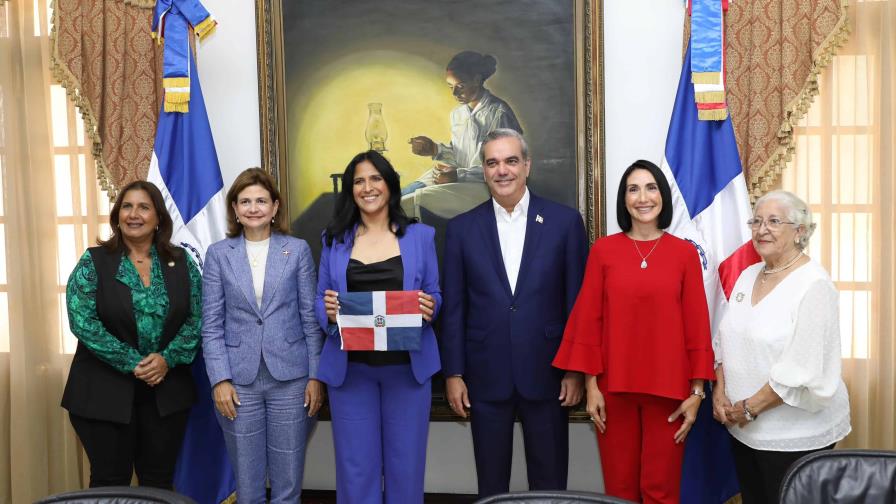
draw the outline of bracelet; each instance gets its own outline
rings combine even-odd
[[[690,395],[699,397],[702,400],[700,401],[704,400],[706,395],[703,389],[694,388],[693,390],[692,388]]]
[[[745,398],[742,402],[745,419],[749,422],[753,422],[758,418],[759,414],[754,414],[750,411]]]

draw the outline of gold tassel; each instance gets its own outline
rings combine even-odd
[[[704,92],[695,92],[695,99],[696,103],[723,103],[725,100],[725,95],[724,91],[708,91]]]
[[[720,109],[698,109],[698,119],[706,121],[722,121],[728,118],[728,112],[727,108],[722,108]]]
[[[167,89],[172,88],[190,88],[190,81],[189,77],[174,77],[172,78],[163,78],[163,87]]]
[[[172,112],[187,113],[189,110],[189,106],[188,102],[180,103],[173,103],[166,100],[164,104],[164,112]]]
[[[692,72],[691,82],[695,84],[721,84],[721,72]]]
[[[190,96],[189,92],[174,92],[166,90],[165,95],[165,101],[168,103],[185,103],[189,102]]]
[[[203,41],[216,30],[217,22],[210,16],[195,26],[194,27],[194,32],[199,38],[201,43]]]

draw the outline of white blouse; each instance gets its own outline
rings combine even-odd
[[[245,240],[247,253],[248,258],[252,275],[254,291],[256,296],[257,307],[261,308],[263,294],[266,266],[266,261],[268,254],[270,242],[270,238],[259,241],[253,241]]]
[[[847,390],[841,376],[841,349],[839,319],[839,295],[826,271],[817,262],[811,261],[794,270],[753,307],[751,299],[754,285],[761,270],[762,262],[747,268],[737,280],[719,329],[719,359],[723,365],[726,393],[732,403],[750,397],[767,383],[783,400],[784,404],[762,412],[757,420],[742,427],[731,426],[728,431],[739,441],[755,449],[774,451],[804,451],[826,447],[842,439],[851,431]]]

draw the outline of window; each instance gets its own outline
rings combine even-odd
[[[873,126],[881,119],[874,101],[874,89],[876,62],[870,56],[842,51],[834,59],[818,85],[831,87],[822,91],[799,127],[795,129],[796,152],[793,160],[782,175],[782,187],[806,199],[818,225],[808,253],[827,269],[840,292],[840,315],[843,358],[864,359],[870,358],[871,336],[877,333],[876,318],[871,316],[878,311],[879,286],[874,280],[876,272],[880,270],[879,260],[872,253],[875,237],[884,224],[874,205],[881,198],[874,182],[879,176],[878,148]]]

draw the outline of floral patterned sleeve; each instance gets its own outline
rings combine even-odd
[[[175,336],[164,350],[160,352],[169,367],[191,364],[196,356],[201,339],[202,289],[202,280],[200,272],[189,255],[185,252],[190,280],[190,314]]]
[[[97,276],[94,264],[89,252],[85,252],[69,277],[66,290],[66,298],[70,330],[98,358],[123,373],[131,373],[142,358],[136,349],[109,333],[98,317],[96,309]]]

